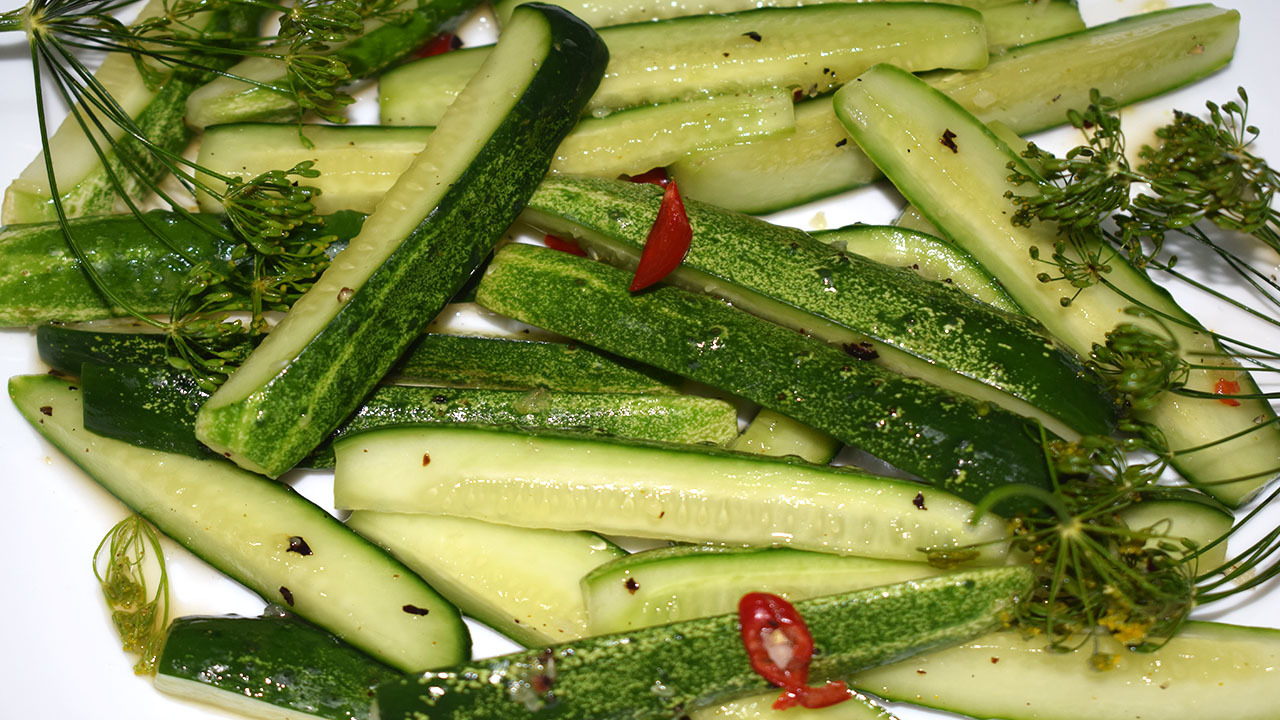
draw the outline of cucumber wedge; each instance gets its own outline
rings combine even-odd
[[[895,374],[836,347],[751,315],[712,298],[667,286],[636,295],[627,291],[631,273],[561,252],[525,245],[509,245],[497,253],[478,289],[477,301],[493,310],[729,392],[789,416],[866,451],[904,471],[976,503],[994,489],[1016,482],[1051,488],[1039,425],[995,405],[950,392],[924,382]],[[998,512],[1011,512],[1028,500],[997,505]]]
[[[1176,469],[1186,478],[1232,506],[1243,503],[1280,472],[1280,426],[1267,400],[1244,400],[1232,407],[1212,398],[1217,381],[1223,378],[1239,382],[1243,395],[1259,393],[1249,374],[1229,357],[1197,321],[1180,308],[1169,293],[1118,255],[1112,257],[1106,283],[1084,289],[1068,306],[1060,302],[1073,289],[1038,281],[1046,266],[1031,256],[1033,246],[1048,251],[1057,239],[1057,228],[1043,223],[1029,228],[1012,226],[1008,191],[1027,193],[1027,187],[1013,188],[1008,181],[1010,162],[1035,177],[1019,156],[956,102],[906,72],[882,64],[845,86],[836,96],[836,112],[856,141],[925,217],[996,276],[1021,306],[1083,356],[1120,324],[1140,324],[1162,337],[1171,332],[1183,358],[1193,365],[1211,365],[1212,369],[1191,369],[1185,388],[1210,394],[1200,399],[1166,393],[1155,407],[1135,413],[1162,431]],[[1124,311],[1137,303],[1153,309],[1140,319]],[[1151,317],[1152,311],[1169,320],[1159,324]],[[937,140],[950,132],[950,147]]]
[[[65,380],[44,375],[14,377],[9,384],[10,396],[24,417],[47,439],[114,496],[199,557],[263,597],[324,628],[380,660],[402,670],[419,670],[459,661],[470,654],[470,637],[456,610],[410,570],[346,528],[334,518],[287,487],[239,469],[229,463],[150,451],[88,433],[81,422],[81,393]]]
[[[671,285],[721,298],[738,308],[842,348],[861,348],[868,363],[1035,418],[1056,434],[1108,434],[1115,427],[1116,403],[1095,373],[1087,369],[1074,352],[1052,338],[1035,321],[996,310],[904,269],[886,266],[824,244],[800,230],[775,225],[694,201],[685,202],[694,238],[680,266],[665,279]],[[531,197],[523,218],[548,233],[573,238],[596,256],[623,268],[635,268],[658,210],[662,193],[658,187],[612,180],[550,176]]]
[[[802,549],[894,559],[923,560],[923,548],[980,545],[974,559],[998,562],[1005,552],[1003,523],[989,515],[972,524],[973,506],[945,492],[919,484],[838,468],[709,448],[546,433],[535,434],[444,425],[388,428],[351,435],[336,443],[335,504],[344,510],[444,514],[527,527],[591,531],[612,535],[760,546],[785,545]]]
[[[554,708],[549,715],[566,720],[665,720],[698,708],[773,689],[771,685],[751,669],[734,613],[509,655],[384,684],[377,689],[377,704],[381,720],[496,720]],[[964,639],[1000,623],[1000,616],[1029,585],[1029,574],[1019,567],[974,571],[796,603],[815,641],[811,681],[845,677],[856,670]]]
[[[197,438],[245,467],[275,477],[305,457],[348,415],[493,248],[546,171],[552,154],[574,122],[604,69],[608,52],[593,31],[560,9],[533,4],[518,13],[491,57],[434,133],[431,143],[366,220],[362,231],[233,376],[203,406],[197,418]]]
[[[768,409],[761,409],[742,432],[728,447],[739,452],[754,453],[777,457],[792,455],[813,463],[826,464],[833,461],[843,444],[827,433],[811,428],[788,417]]]
[[[653,2],[646,0],[557,0],[556,4],[568,10],[594,27],[603,27],[623,24],[661,20],[692,15],[713,14],[722,14],[765,7],[792,7],[804,4],[795,0],[680,0],[676,2]],[[982,10],[989,7],[998,7],[1008,4],[1011,0],[943,0],[949,4]],[[506,25],[515,6],[520,4],[517,0],[498,0],[494,9],[500,23]],[[1012,0],[1019,3],[1023,0]]]

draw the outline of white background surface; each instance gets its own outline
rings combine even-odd
[[[0,528],[0,690],[4,698],[0,718],[128,717],[135,720],[189,720],[230,717],[222,711],[164,697],[130,671],[133,659],[121,653],[89,564],[92,552],[107,530],[127,511],[40,439],[9,403],[0,401],[0,482],[6,518]],[[1251,120],[1263,129],[1262,151],[1280,162],[1280,83],[1276,83],[1277,58],[1275,30],[1280,29],[1280,4],[1272,0],[1226,0],[1243,14],[1241,38],[1234,63],[1222,73],[1181,91],[1124,111],[1130,146],[1136,149],[1155,127],[1171,120],[1171,108],[1200,112],[1206,99],[1222,102],[1233,98],[1236,85],[1245,85],[1252,97]],[[39,152],[27,51],[20,34],[0,36],[0,179],[5,185]],[[257,615],[263,603],[169,542],[168,549],[175,616],[196,613]],[[871,188],[780,214],[780,220],[803,227],[836,226],[856,221],[886,222],[894,216],[899,201],[889,189]],[[33,333],[23,330],[0,330],[0,378],[46,370],[36,356]],[[1214,329],[1257,339],[1266,333],[1265,347],[1280,347],[1280,332],[1257,325],[1240,324],[1201,298],[1184,297],[1184,304]],[[1260,596],[1202,616],[1245,624],[1280,626],[1280,595]],[[1138,12],[1191,3],[1143,0],[1079,0],[1089,25]],[[317,502],[327,503],[327,477],[316,475],[288,478]],[[493,654],[508,646],[482,629],[476,633],[477,655]],[[1036,138],[1059,152],[1076,143],[1072,133],[1060,131]],[[944,716],[900,706],[892,708],[903,719]],[[1275,272],[1280,256],[1259,254],[1260,261]]]

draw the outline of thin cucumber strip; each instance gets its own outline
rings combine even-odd
[[[706,546],[678,546],[635,553],[600,566],[585,574],[581,583],[593,634],[611,634],[698,618],[735,612],[740,598],[748,592],[770,592],[794,601],[937,576],[947,572],[924,563],[816,553],[785,548],[735,549]]]
[[[666,286],[639,295],[628,292],[630,273],[561,252],[525,245],[508,245],[496,255],[478,289],[477,300],[489,308],[743,397],[824,431],[903,470],[973,502],[980,502],[990,491],[1014,482],[1050,488],[1040,425],[993,405],[949,392],[919,380],[896,375],[833,346],[750,315],[713,298]],[[996,506],[1000,512],[1009,512],[1026,501],[1021,499]]]
[[[972,524],[973,506],[942,491],[914,483],[790,459],[741,454],[705,447],[651,444],[594,437],[526,433],[456,426],[421,426],[383,429],[351,435],[336,443],[335,504],[343,509],[388,512],[446,514],[526,527],[591,531],[609,535],[762,546],[781,545],[835,553],[910,560],[924,559],[922,548],[982,545],[974,556],[997,560],[1005,553],[1003,523],[989,515]]]
[[[985,122],[1001,121],[1020,134],[1065,124],[1068,109],[1085,107],[1092,87],[1126,105],[1190,83],[1219,69],[1230,61],[1238,34],[1239,13],[1209,5],[1196,5],[1142,14],[993,55],[988,66],[976,71],[927,73],[926,82],[951,96]],[[694,154],[668,168],[687,197],[755,215],[773,212],[872,182],[880,177],[879,169],[857,149],[835,116],[827,98],[809,102],[826,104],[826,112],[796,106],[797,133],[793,136],[763,138],[726,149]]]
[[[112,294],[138,312],[150,314],[168,314],[185,286],[191,259],[229,264],[235,244],[206,228],[232,232],[222,216],[201,215],[193,222],[174,212],[156,210],[145,214],[145,221],[131,215],[99,216],[74,219],[68,221],[79,245],[92,260],[99,277]],[[56,222],[0,227],[0,326],[22,326],[46,322],[78,322],[125,315],[123,308],[111,307],[86,276],[74,254],[66,246],[62,229]],[[352,212],[327,216],[324,226],[312,226],[295,231],[310,237],[333,235],[332,249],[342,246],[359,231],[363,216]],[[173,251],[179,247],[187,257]],[[243,308],[250,308],[247,296]]]
[[[1238,382],[1244,395],[1259,393],[1245,369],[1233,361],[1201,326],[1175,303],[1171,295],[1121,256],[1109,253],[1107,281],[1084,289],[1066,305],[1061,300],[1074,290],[1038,280],[1046,266],[1031,255],[1035,246],[1047,252],[1058,239],[1057,228],[1046,224],[1016,228],[1009,220],[1012,208],[1006,192],[1034,192],[1034,188],[1015,188],[1008,183],[1010,162],[1033,177],[1035,172],[978,120],[954,101],[909,74],[883,64],[836,93],[837,114],[860,145],[902,192],[932,223],[1000,279],[1019,304],[1077,352],[1087,354],[1120,324],[1135,324],[1175,341],[1182,357],[1190,363],[1210,365],[1208,369],[1190,369],[1185,388],[1210,394],[1206,399],[1165,393],[1153,408],[1134,412],[1137,417],[1157,426],[1172,454],[1171,463],[1186,478],[1233,507],[1244,502],[1280,472],[1280,425],[1268,401],[1243,399],[1233,407],[1212,398],[1217,383],[1224,379]],[[1125,311],[1137,304],[1150,308],[1143,318]],[[936,141],[950,132],[951,148]],[[1152,319],[1153,312],[1169,318],[1168,322]]]
[[[366,220],[361,232],[256,350],[201,409],[197,419],[197,438],[245,467],[274,477],[286,471],[314,449],[353,409],[492,249],[547,169],[553,151],[571,127],[603,71],[608,52],[593,31],[562,10],[534,4],[518,14],[491,57],[436,130],[430,144]]]
[[[685,203],[694,238],[680,266],[665,279],[673,285],[723,299],[738,308],[845,349],[851,355],[895,373],[914,377],[1036,419],[1057,434],[1107,434],[1115,427],[1116,404],[1096,374],[1087,369],[1074,352],[1052,338],[1033,320],[998,311],[904,269],[887,266],[825,244],[799,230],[774,225],[691,200]],[[555,235],[572,238],[595,255],[615,265],[634,269],[658,212],[662,191],[654,186],[602,179],[549,177],[532,196],[523,216],[531,224]]]
[[[317,449],[298,464],[303,467],[322,468],[333,467],[332,440],[361,430],[406,423],[460,423],[513,428],[554,429],[563,431],[678,443],[724,445],[737,437],[736,409],[721,400],[677,394],[658,395],[558,392],[539,389],[523,391],[385,385],[375,388],[352,414]],[[207,459],[213,452],[195,439],[196,413],[209,396],[188,373],[161,366],[115,365],[106,366],[87,363],[81,373],[86,428],[97,434],[157,450]]]
[[[761,409],[737,438],[729,444],[729,448],[740,452],[755,453],[777,457],[792,455],[817,464],[827,464],[835,458],[843,444],[828,433],[809,427],[786,416],[768,409]]]
[[[1086,27],[1075,0],[1033,0],[1009,2],[980,9],[987,29],[988,46],[991,53],[996,53],[1010,47],[1023,45],[1080,31]]]
[[[647,0],[609,0],[605,2],[577,0],[557,0],[556,4],[568,10],[592,26],[597,28],[639,22],[648,22],[692,15],[722,14],[765,7],[792,7],[804,4],[796,0],[681,0],[677,2],[651,2]],[[982,10],[1009,4],[1010,0],[942,0],[947,3]],[[505,25],[509,20],[512,11],[519,4],[518,0],[500,0],[493,5],[500,24]]]
[[[51,375],[12,377],[8,392],[21,413],[43,436],[107,490],[179,544],[269,601],[281,604],[386,663],[403,670],[420,670],[469,658],[470,638],[455,609],[407,568],[350,531],[322,509],[287,487],[217,460],[201,460],[143,449],[88,433],[82,423],[81,393],[66,381]]]
[[[857,674],[851,684],[883,698],[936,708],[966,716],[1012,720],[1077,720],[1084,717],[1108,720],[1159,717],[1182,717],[1203,720],[1262,720],[1274,717],[1280,693],[1274,681],[1274,668],[1280,665],[1280,630],[1189,621],[1160,649],[1150,653],[1130,651],[1118,643],[1105,642],[1097,649],[1091,640],[1081,639],[1079,649],[1064,653],[1046,651],[1043,637],[1024,637],[1016,632],[996,632],[964,644]],[[1117,665],[1104,671],[1096,670],[1089,657],[1096,651],[1113,654]],[[1012,693],[1010,687],[1033,691]]]
[[[772,88],[815,94],[831,91],[877,62],[891,62],[915,71],[939,68],[981,68],[987,64],[986,36],[980,12],[943,4],[859,3],[761,9],[723,15],[684,17],[653,23],[637,23],[606,28],[600,31],[611,52],[609,68],[586,109],[598,116],[623,109],[690,98]],[[381,77],[381,94],[413,103],[413,109],[383,106],[383,117],[412,117],[415,124],[434,124],[490,50],[483,47],[447,53],[410,63]]]
[[[288,88],[290,81],[284,61],[278,58],[249,57],[228,69],[227,73],[196,89],[185,102],[186,123],[199,129],[221,124],[256,121],[273,121],[286,122],[300,119],[300,111],[294,95],[275,88]],[[353,80],[372,77],[409,56],[442,28],[477,4],[476,0],[409,0],[402,3],[386,18],[365,20],[360,34],[353,40],[334,47],[330,55],[343,63]]]
[[[472,720],[507,718],[554,706],[555,716],[564,720],[654,720],[676,717],[684,712],[776,688],[751,669],[735,613],[567,644],[476,662],[384,684],[376,692],[381,720],[435,719]],[[971,571],[943,577],[800,602],[795,605],[815,640],[810,680],[816,683],[933,647],[953,643],[999,623],[1000,617],[1029,585],[1029,574],[1019,567]]]
[[[167,172],[155,155],[94,106],[81,104],[78,111],[87,127],[92,128],[92,141],[73,113],[64,120],[49,139],[50,156],[63,210],[69,218],[115,213],[123,193],[137,201],[149,196],[157,180]],[[214,73],[232,64],[228,57],[206,54],[186,59],[209,72],[186,67],[176,68],[149,61],[150,71],[160,75],[149,82],[140,72],[132,55],[110,52],[93,76],[103,95],[111,97],[150,142],[165,151],[180,155],[194,135],[183,121],[183,108],[188,96]],[[57,221],[44,153],[40,153],[6,189],[0,219],[6,225]],[[184,30],[210,37],[247,35],[255,27],[260,10],[245,3],[194,15],[185,22]],[[140,12],[137,22],[166,13],[168,5],[161,0],[152,0]],[[106,133],[97,130],[94,118],[101,122]],[[131,165],[120,158],[131,158]]]
[[[692,720],[897,720],[896,716],[875,704],[873,700],[859,693],[854,693],[848,701],[821,709],[810,709],[797,706],[778,711],[771,706],[778,698],[778,693],[771,692],[694,710],[687,715]]]
[[[435,515],[359,511],[352,513],[346,525],[385,549],[423,577],[466,614],[477,619],[528,648],[579,639],[591,634],[579,580],[598,566],[626,555],[622,549],[594,533],[524,528],[466,518]]]
[[[1021,310],[995,278],[967,254],[951,243],[926,231],[918,231],[899,226],[858,225],[811,233],[814,238],[826,244],[858,254],[883,264],[901,267],[908,267],[927,280],[951,284],[959,290],[976,299],[1006,312],[1021,314]]]
[[[401,673],[378,662],[317,627],[287,615],[252,618],[226,616],[216,617],[191,616],[179,618],[171,624],[156,667],[155,686],[164,694],[207,703],[249,717],[331,720],[353,720],[371,718],[373,689],[379,684],[399,678]]]

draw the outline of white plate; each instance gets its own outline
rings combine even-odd
[[[5,701],[0,718],[128,717],[132,720],[193,720],[230,716],[218,710],[161,696],[146,679],[131,675],[132,659],[121,653],[90,567],[92,551],[109,528],[127,511],[40,439],[9,404],[0,402],[0,454],[6,466],[4,486],[8,512],[0,531],[4,591],[0,601],[0,687]],[[1270,0],[1234,0],[1243,15],[1241,40],[1233,63],[1225,71],[1181,91],[1124,111],[1131,148],[1149,139],[1151,130],[1171,119],[1171,108],[1199,112],[1207,98],[1225,103],[1240,84],[1252,92],[1251,120],[1265,131],[1259,147],[1280,163],[1280,99],[1277,95],[1275,29],[1280,27],[1280,4]],[[21,35],[0,36],[0,109],[5,148],[0,155],[0,182],[14,178],[38,151],[27,50]],[[205,567],[182,549],[167,544],[177,615],[197,613],[255,615],[263,609],[260,599]],[[801,227],[891,220],[899,201],[883,189],[873,188],[783,213],[778,218]],[[36,357],[33,333],[21,330],[0,331],[0,377],[47,370]],[[1205,616],[1245,624],[1280,626],[1280,597],[1259,596]],[[1079,0],[1089,25],[1126,15],[1191,2],[1150,0]],[[1280,346],[1280,332],[1235,320],[1202,298],[1183,296],[1187,307],[1218,330],[1237,331],[1255,338],[1269,332],[1271,347]],[[328,503],[327,478],[315,475],[297,479],[300,489],[320,503]],[[476,633],[477,654],[484,656],[511,646],[480,627]],[[1076,143],[1071,132],[1060,131],[1036,138],[1059,152]],[[905,720],[943,715],[900,706],[893,709]],[[1264,256],[1273,269],[1280,257]]]

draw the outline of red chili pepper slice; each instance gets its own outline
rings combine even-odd
[[[665,188],[670,182],[666,169],[662,167],[657,167],[638,175],[632,176],[627,176],[627,179],[634,183],[641,184],[653,184]]]
[[[1217,380],[1214,393],[1218,395],[1233,395],[1240,393],[1240,384],[1235,381],[1224,379]],[[1234,398],[1228,397],[1223,397],[1218,400],[1219,402],[1229,406],[1237,407],[1242,404]]]
[[[429,40],[414,53],[414,56],[418,58],[425,58],[445,53],[460,48],[462,45],[461,39],[451,33],[446,33],[437,34]]]
[[[739,604],[739,619],[741,636],[753,669],[768,681],[785,689],[772,706],[780,710],[798,705],[808,708],[822,708],[848,699],[852,696],[843,682],[829,682],[823,687],[808,687],[808,675],[813,652],[813,639],[803,620],[793,606],[781,597],[766,593],[748,593],[741,598]]]
[[[586,258],[587,254],[575,241],[565,239],[547,233],[544,237],[544,241],[548,248],[564,252]]]
[[[692,238],[692,232],[686,212],[675,181],[666,186],[657,217],[648,234],[630,289],[634,292],[644,289],[662,280],[680,265],[689,249]]]

